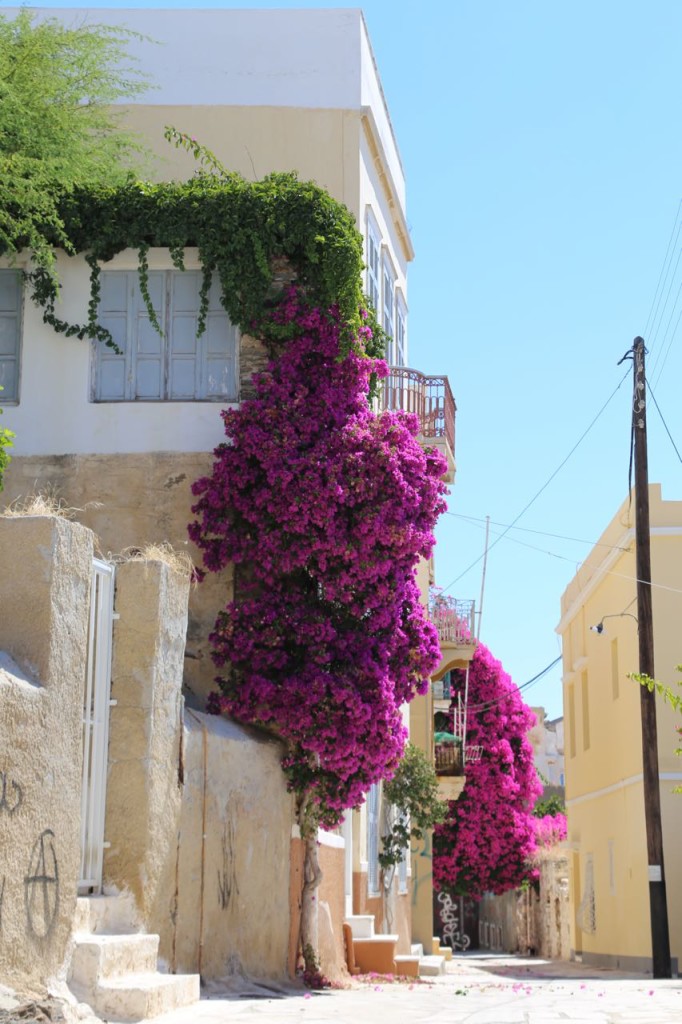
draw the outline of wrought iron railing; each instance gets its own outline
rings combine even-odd
[[[431,593],[429,605],[429,616],[438,631],[438,635],[440,643],[461,644],[475,644],[475,602],[471,600],[458,600],[442,593]]]
[[[455,420],[456,406],[447,376],[427,376],[418,371],[402,367],[390,366],[387,377],[380,382],[381,390],[378,398],[379,410],[403,411],[416,414],[419,420],[421,433],[424,438],[432,438],[443,437],[447,439],[451,452],[455,453]]]

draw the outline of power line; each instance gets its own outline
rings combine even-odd
[[[520,546],[533,550],[559,560],[566,561],[575,566],[577,564],[578,569],[583,563],[576,563],[575,559],[561,554],[544,549],[528,543],[517,538],[507,536],[507,530],[503,533],[497,534],[497,540],[505,539]],[[602,569],[598,567],[594,574],[611,575],[631,582],[638,583],[637,576],[632,576],[612,570]],[[651,581],[651,587],[674,593],[682,594],[682,589],[669,586]],[[626,554],[630,552],[631,548],[624,548],[616,545],[610,549],[614,551],[619,551]]]
[[[652,315],[663,277],[672,245],[673,249],[677,242],[682,224],[680,220],[680,210],[682,207],[682,199],[680,199],[672,227],[668,244],[661,269],[644,330],[644,335],[647,336],[651,322],[652,327],[657,315],[655,313],[652,320]],[[676,224],[677,226],[677,235],[673,244],[673,240]],[[660,302],[660,295],[658,301]]]
[[[658,404],[651,386],[647,380],[647,387],[656,408],[666,431],[680,462],[682,463],[682,457],[673,439],[669,429]]]
[[[543,485],[531,499],[502,534],[498,535],[497,539],[491,544],[488,550],[491,550],[522,517],[535,502],[558,474],[585,438],[613,399],[625,380],[629,375],[629,368],[612,393],[567,455]],[[462,572],[446,586],[442,588],[443,592],[447,591],[453,586],[481,561],[484,556],[481,554]]]
[[[592,541],[529,528],[525,528],[490,520],[491,525],[505,527],[509,530],[513,529],[522,532],[564,540],[589,545],[593,547],[601,546],[609,548],[609,550],[616,550],[627,551],[628,549],[619,547],[618,545],[609,545],[604,542]],[[484,523],[485,519],[477,517],[446,511],[446,515],[475,523]]]
[[[504,694],[487,702],[477,705],[469,704],[467,708],[467,712],[481,712],[502,702],[516,695],[513,691]],[[520,693],[530,687],[544,676],[562,660],[562,655],[561,654],[542,670],[530,679],[516,688]]]

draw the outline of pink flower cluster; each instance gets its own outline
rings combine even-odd
[[[565,814],[560,813],[553,815],[546,815],[540,818],[534,818],[536,833],[536,840],[538,847],[549,848],[566,839],[567,835],[567,820]]]
[[[358,804],[369,785],[393,772],[405,746],[400,705],[425,689],[440,656],[436,632],[424,613],[415,579],[416,562],[432,553],[435,520],[444,507],[444,461],[436,451],[424,451],[416,440],[418,425],[414,416],[371,412],[367,396],[370,374],[385,374],[385,365],[369,359],[353,348],[344,354],[338,317],[307,306],[294,291],[272,316],[286,342],[264,372],[254,377],[255,396],[223,414],[228,442],[216,449],[212,475],[194,483],[196,521],[190,525],[190,536],[203,551],[205,566],[213,572],[235,562],[240,574],[240,599],[221,612],[211,639],[215,663],[222,671],[210,707],[246,721],[274,723],[291,750],[283,764],[296,791],[313,791],[326,823],[332,823],[344,808]]]
[[[458,801],[450,802],[448,818],[434,830],[433,886],[457,895],[467,895],[477,899],[487,892],[500,893],[517,886],[532,874],[530,864],[536,849],[537,839],[533,805],[543,790],[533,763],[533,748],[526,734],[535,722],[535,716],[523,702],[518,689],[485,645],[479,644],[470,667],[467,745],[482,746],[481,760],[467,763],[465,787]],[[454,695],[464,690],[463,672],[453,688]]]

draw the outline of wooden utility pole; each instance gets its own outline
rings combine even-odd
[[[647,846],[653,969],[653,978],[671,978],[670,946],[664,869],[655,693],[640,685],[643,764],[643,783]],[[649,505],[646,406],[645,347],[642,337],[635,337],[632,350],[634,375],[633,406],[633,426],[636,516],[635,523],[639,658],[639,672],[654,678],[654,645],[651,580],[650,522]]]

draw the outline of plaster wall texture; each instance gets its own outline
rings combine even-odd
[[[187,618],[188,580],[163,562],[130,561],[117,568],[116,608],[119,617],[114,626],[112,670],[112,697],[117,703],[111,708],[105,830],[105,838],[110,844],[104,855],[104,884],[133,893],[140,921],[148,932],[169,935],[177,896],[176,870],[181,802],[182,679]],[[161,953],[169,960],[167,947]]]
[[[0,653],[0,723],[0,982],[23,990],[44,991],[46,981],[63,967],[75,905],[80,866],[80,819],[83,703],[93,537],[83,526],[55,517],[0,518]]]
[[[650,965],[651,947],[642,768],[640,689],[626,674],[638,669],[637,622],[623,611],[636,615],[635,597],[634,506],[625,501],[562,596],[562,617],[557,630],[562,637],[564,664],[565,763],[569,839],[574,851],[571,864],[571,948],[594,962],[643,969]],[[671,684],[678,678],[673,666],[680,660],[678,643],[682,598],[678,591],[682,565],[682,502],[663,501],[660,485],[652,484],[649,488],[656,676]],[[666,882],[672,956],[678,959],[682,952],[682,866],[678,853],[682,830],[682,803],[669,791],[682,781],[681,765],[674,755],[679,719],[665,703],[657,701],[658,743]],[[595,931],[581,926],[590,875],[594,878]],[[592,632],[590,626],[603,621],[603,633]]]
[[[203,979],[229,978],[244,972],[254,978],[285,979],[288,974],[290,926],[290,846],[294,808],[280,765],[281,742],[221,718],[190,711],[185,713],[184,748],[184,778],[177,873],[177,909],[173,928],[161,932],[161,950],[175,971],[200,973]]]
[[[320,959],[322,971],[330,980],[339,981],[347,980],[348,974],[346,965],[343,932],[343,923],[345,919],[344,875],[345,869],[345,847],[341,836],[320,833],[319,862],[323,877],[318,893],[318,926]]]
[[[42,321],[42,312],[24,295],[19,405],[3,405],[5,425],[17,433],[14,449],[16,455],[141,453],[151,451],[210,452],[223,438],[223,429],[219,414],[222,404],[214,402],[92,402],[91,397],[93,343],[57,334]],[[85,321],[89,293],[88,268],[82,256],[68,257],[59,255],[57,269],[61,284],[61,300],[56,313],[66,321],[81,323]],[[127,249],[106,264],[107,270],[134,270],[137,265],[137,254]],[[152,249],[150,253],[150,269],[156,270],[173,268],[167,249]],[[188,250],[187,269],[198,269],[196,253]]]

